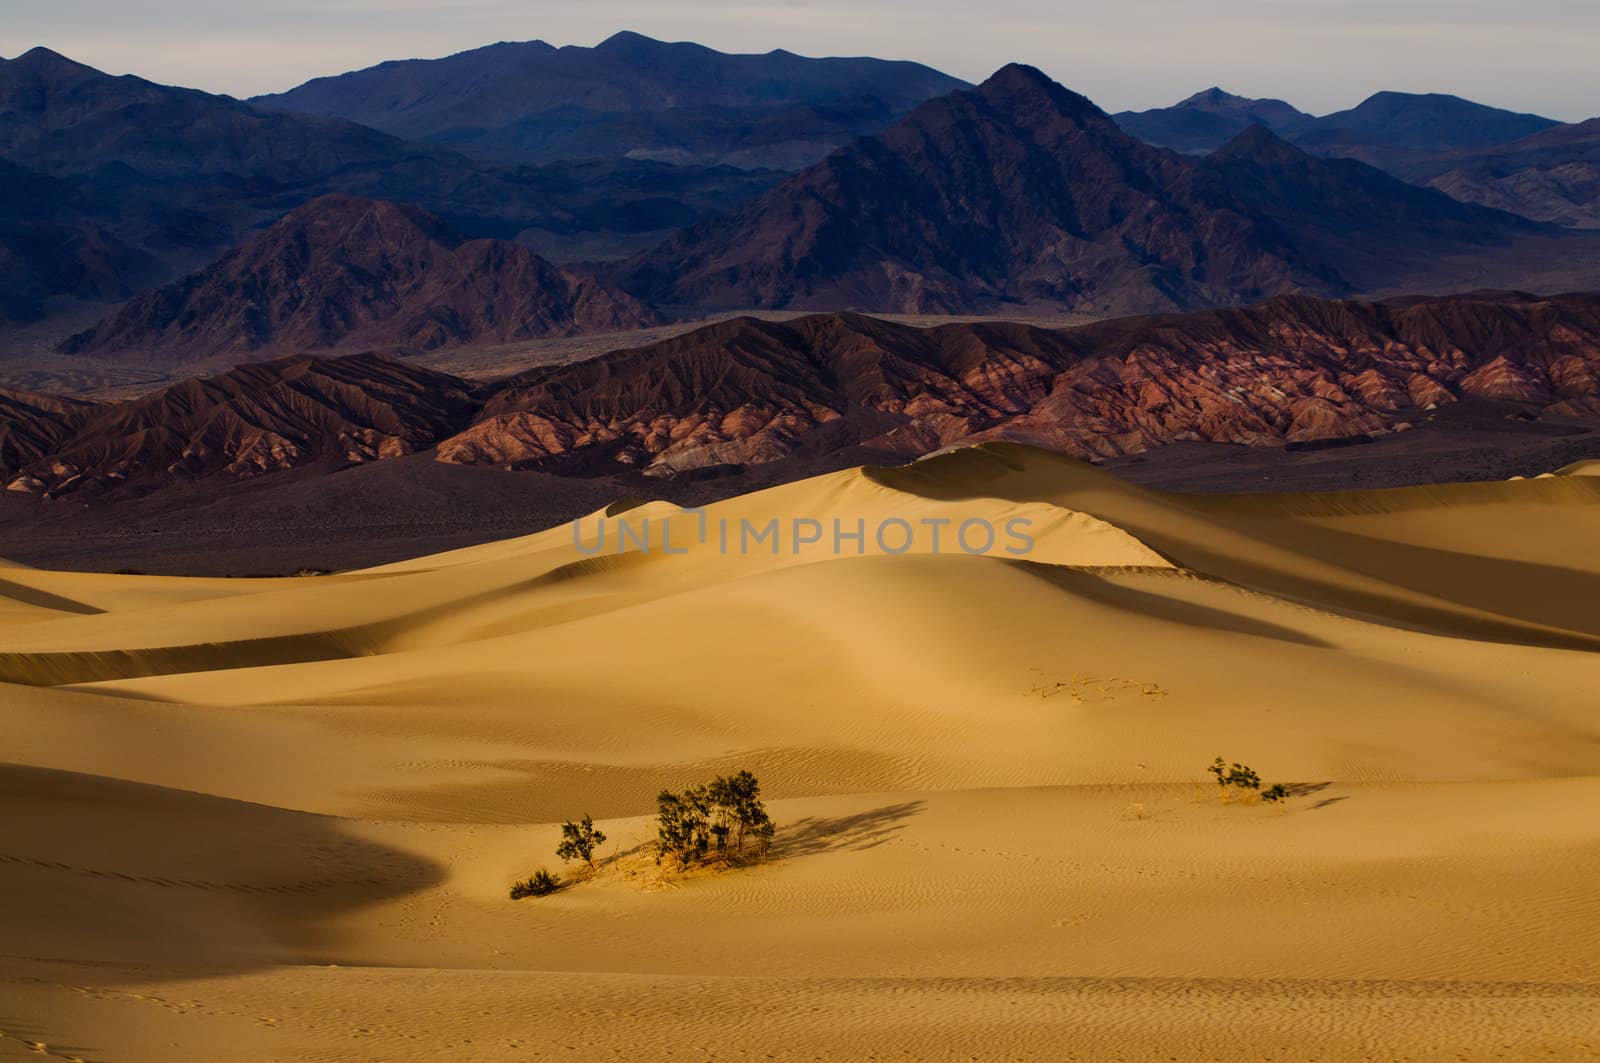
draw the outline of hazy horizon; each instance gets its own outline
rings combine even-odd
[[[760,8],[709,0],[695,4],[595,3],[556,18],[529,16],[528,6],[495,0],[450,6],[400,0],[333,0],[321,6],[204,5],[195,0],[164,0],[137,12],[99,0],[18,0],[0,40],[0,53],[11,58],[39,44],[106,71],[242,97],[285,90],[313,77],[337,74],[393,59],[435,58],[500,41],[544,40],[555,45],[592,45],[625,28],[670,41],[690,41],[728,52],[764,52],[779,48],[809,56],[860,55],[917,61],[976,82],[1010,61],[1028,62],[1112,111],[1166,106],[1213,84],[1240,95],[1277,97],[1316,115],[1344,109],[1381,90],[1449,93],[1491,105],[1573,122],[1600,114],[1600,94],[1593,89],[1592,56],[1600,53],[1600,5],[1576,12],[1558,0],[1536,0],[1513,11],[1480,2],[1355,0],[1336,13],[1301,1],[1268,6],[1240,0],[1213,3],[1208,13],[1170,0],[1141,0],[1066,13],[1033,0],[1002,0],[977,12],[950,5],[888,0],[848,5],[791,0]]]

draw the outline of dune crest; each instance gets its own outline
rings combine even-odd
[[[1600,478],[1584,476],[1319,495],[1188,496],[1135,488],[1092,466],[1016,444],[992,442],[896,468],[851,469],[689,510],[630,499],[567,526],[367,570],[300,578],[225,580],[0,570],[0,685],[8,744],[0,797],[26,814],[0,818],[0,933],[14,943],[0,973],[34,1044],[118,1048],[119,1059],[526,1058],[530,1044],[648,1059],[708,991],[783,1028],[708,1013],[692,1030],[780,1057],[983,1053],[970,1031],[1003,1008],[1012,1055],[1203,1059],[1228,1049],[1262,1057],[1312,1045],[1326,1059],[1514,1053],[1576,1058],[1600,1039],[1592,881],[1600,866],[1599,619]],[[613,873],[528,903],[505,900],[508,885],[551,859],[561,820],[593,813],[619,854],[647,864],[655,793],[745,768],[758,774],[779,829],[770,864],[652,891]],[[1203,767],[1221,753],[1289,786],[1286,806],[1219,802]],[[627,1022],[584,1020],[595,1006]]]

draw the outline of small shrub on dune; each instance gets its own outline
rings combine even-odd
[[[1218,785],[1226,792],[1227,788],[1232,787],[1250,791],[1258,791],[1260,787],[1260,777],[1254,770],[1237,762],[1233,762],[1230,766],[1226,765],[1222,757],[1218,756],[1207,769],[1216,779]]]
[[[1257,796],[1265,802],[1274,803],[1286,801],[1291,794],[1287,786],[1281,783],[1276,783],[1263,789],[1259,774],[1251,768],[1238,762],[1228,763],[1219,755],[1206,770],[1215,777],[1222,799],[1229,800],[1230,790],[1240,790],[1247,796]]]
[[[728,777],[720,776],[705,785],[690,788],[680,793],[664,790],[658,796],[658,837],[656,847],[657,864],[667,859],[684,869],[716,862],[730,864],[743,861],[747,843],[753,843],[754,854],[765,860],[776,830],[761,801],[759,781],[747,770]]]
[[[527,879],[514,883],[510,890],[510,898],[516,900],[531,896],[540,897],[554,893],[561,888],[560,879],[544,869],[540,869]]]
[[[556,855],[564,861],[582,859],[592,871],[595,867],[594,851],[606,841],[606,835],[595,826],[591,816],[586,814],[580,823],[567,822],[562,824],[562,840],[556,850]]]

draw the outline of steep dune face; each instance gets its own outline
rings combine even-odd
[[[1097,469],[1025,447],[997,444],[954,452],[904,467],[836,473],[685,512],[660,503],[602,513],[537,535],[339,577],[239,583],[237,592],[213,598],[228,581],[201,581],[196,591],[136,603],[81,594],[94,579],[23,572],[17,584],[82,606],[8,636],[4,670],[10,681],[47,685],[123,679],[134,689],[180,700],[343,699],[378,683],[399,690],[394,670],[430,684],[517,674],[520,666],[488,663],[520,645],[557,670],[564,654],[538,649],[551,639],[577,653],[584,631],[639,630],[647,617],[683,616],[685,640],[705,642],[707,625],[731,638],[749,616],[785,602],[768,627],[773,653],[802,625],[825,623],[829,600],[855,601],[852,638],[830,632],[823,644],[853,660],[867,647],[902,647],[908,669],[918,647],[955,638],[970,622],[968,610],[934,607],[937,601],[959,602],[971,580],[995,581],[980,599],[1034,603],[1011,611],[1014,620],[1042,609],[1122,610],[1314,646],[1327,642],[1300,621],[1263,623],[1258,607],[1236,599],[1241,589],[1377,622],[1459,637],[1578,648],[1600,646],[1600,624],[1579,605],[1587,596],[1554,594],[1600,579],[1600,570],[1578,547],[1600,533],[1600,495],[1589,477],[1319,496],[1189,497],[1136,489]],[[232,669],[277,665],[269,684],[233,684]],[[1505,531],[1532,520],[1552,531],[1507,542]],[[990,675],[983,653],[968,649],[949,659]],[[1029,646],[1061,625],[1052,621],[1021,640]],[[926,608],[905,608],[906,599],[929,598]],[[696,607],[708,610],[699,624],[686,623]],[[1180,570],[1205,579],[1172,583]]]
[[[1020,1056],[1207,1059],[1227,1049],[1370,1060],[1375,1042],[1407,1054],[1580,1056],[1596,1035],[1592,879],[1598,868],[1600,630],[1592,614],[1600,480],[1585,475],[1333,495],[1194,498],[1135,489],[1090,466],[1026,447],[991,443],[898,468],[841,472],[687,511],[661,503],[617,504],[569,527],[368,570],[297,580],[197,580],[0,569],[0,676],[8,749],[0,796],[28,814],[0,817],[0,930],[19,947],[0,967],[45,1047],[117,1042],[128,1059],[435,1058],[470,1041],[475,1059],[526,1059],[526,1038],[642,1058],[685,1030],[787,1056],[1007,1050]],[[744,766],[759,773],[779,827],[772,861],[754,869],[648,889],[655,792]],[[504,891],[553,849],[563,818],[600,816],[619,860],[552,898],[512,905]],[[1287,808],[1216,801],[1201,772],[1221,752],[1292,786]],[[755,1025],[691,1004],[713,995],[764,1017]],[[599,1001],[630,1021],[595,1024],[581,1013]]]

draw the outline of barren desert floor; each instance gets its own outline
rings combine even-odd
[[[654,534],[651,552],[580,551],[569,528],[342,574],[257,581],[0,569],[0,1058],[108,1062],[590,1059],[1569,1060],[1600,1058],[1600,479],[1592,465],[1537,479],[1317,495],[1184,496],[1138,488],[1085,465],[1018,446],[992,444],[897,468],[842,471],[713,504],[704,523],[779,520],[779,550],[723,551],[698,516],[658,502],[610,515]],[[779,830],[771,860],[745,869],[662,880],[649,856],[655,793],[741,767],[758,774]],[[590,812],[611,838],[599,873],[550,897],[509,901],[509,884],[553,859],[559,821]],[[831,522],[948,520],[943,547],[834,552]],[[1204,768],[1219,753],[1291,788],[1285,804],[1220,799]],[[1035,546],[1025,556],[954,549],[950,528],[1025,520]],[[795,519],[828,527],[817,545],[792,543]]]

